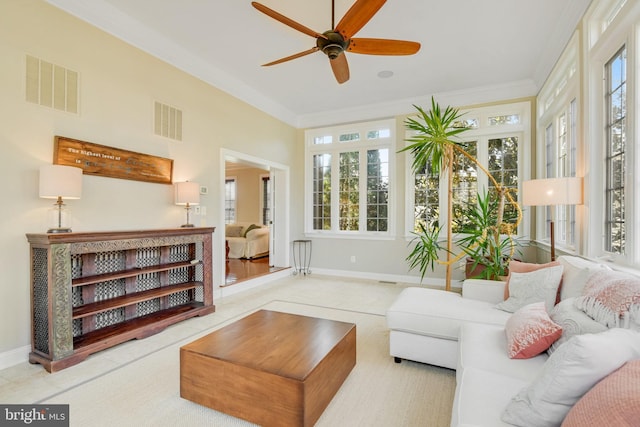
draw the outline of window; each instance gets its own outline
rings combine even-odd
[[[271,191],[270,178],[267,174],[261,177],[261,198],[262,204],[261,211],[262,225],[270,225],[271,219]]]
[[[545,165],[543,178],[568,177],[575,177],[577,164],[577,102],[575,98],[571,99],[569,103],[561,105],[562,98],[558,98],[550,111],[558,112],[554,114],[547,114],[547,120],[552,121],[545,127],[544,141]],[[544,208],[545,216],[545,227],[538,235],[546,239],[550,239],[550,221],[553,216],[555,225],[555,246],[571,250],[576,246],[576,207],[572,205],[563,205],[561,206],[548,206]]]
[[[460,111],[465,114],[458,125],[465,125],[471,129],[460,135],[463,140],[459,142],[463,149],[478,160],[481,164],[497,182],[511,190],[511,195],[517,202],[518,196],[518,185],[522,177],[527,176],[528,170],[521,160],[527,156],[528,151],[522,143],[529,134],[527,127],[530,103],[518,103],[495,107],[487,107],[469,111]],[[432,224],[443,227],[446,221],[447,197],[439,197],[447,192],[447,181],[445,172],[440,176],[434,173],[430,164],[420,173],[413,175],[411,171],[411,156],[407,155],[407,194],[413,195],[407,214],[407,234],[418,231],[421,223],[424,227]],[[460,153],[456,153],[453,163],[453,192],[452,204],[453,216],[458,219],[453,223],[452,232],[463,233],[468,225],[466,216],[462,212],[477,203],[478,193],[495,191],[495,187],[483,171],[479,170],[475,163]],[[516,208],[507,204],[505,208],[505,218],[514,218],[518,215]]]
[[[329,128],[310,130],[306,132],[307,146],[307,186],[308,190],[306,232],[321,235],[329,235],[333,234],[365,236],[388,236],[392,229],[391,200],[393,192],[390,180],[395,150],[394,149],[395,121],[385,120]]]
[[[225,224],[230,224],[236,222],[236,178],[225,178]]]
[[[606,111],[605,138],[606,149],[605,158],[605,237],[604,246],[605,251],[620,254],[625,254],[626,227],[625,196],[626,116],[626,48],[623,47],[605,66],[606,83],[605,104]]]
[[[539,127],[538,160],[539,167],[535,178],[577,177],[578,143],[578,96],[580,92],[579,65],[579,38],[577,32],[570,41],[566,49],[539,95],[538,112]],[[550,241],[550,220],[554,218],[555,230],[555,246],[571,252],[576,251],[578,244],[576,217],[576,205],[542,207],[538,211],[538,226],[536,230],[536,240],[543,241]]]

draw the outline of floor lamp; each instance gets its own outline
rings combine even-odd
[[[555,236],[554,225],[555,207],[558,205],[571,205],[582,204],[583,200],[583,179],[580,177],[565,177],[561,178],[553,178],[529,180],[523,183],[523,193],[522,204],[525,206],[551,206],[550,231],[551,261],[555,261]]]

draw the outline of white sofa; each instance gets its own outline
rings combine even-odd
[[[229,249],[228,258],[244,258],[251,259],[269,255],[269,227],[259,225],[249,222],[237,222],[225,225],[225,237]]]
[[[495,427],[516,425],[503,421],[503,414],[514,398],[534,388],[550,374],[552,367],[545,363],[550,357],[547,352],[525,359],[512,359],[508,357],[505,326],[512,313],[496,309],[496,304],[504,300],[504,283],[484,280],[466,280],[463,284],[462,294],[415,287],[404,289],[387,312],[387,323],[390,330],[390,354],[399,362],[404,359],[435,365],[456,370],[456,391],[453,406],[451,426],[482,426]],[[560,261],[563,266],[562,286],[559,295],[572,310],[578,294],[583,292],[586,283],[591,274],[609,268],[575,257],[561,257]],[[574,320],[562,319],[561,310],[554,308],[550,313],[558,312],[557,320],[563,328],[563,337],[554,344],[552,350],[560,348],[575,335],[585,336],[581,330],[575,330]],[[615,325],[633,329],[640,329],[640,314],[631,322],[627,312],[625,324]],[[640,333],[624,329],[637,338],[637,346],[631,349],[632,358],[640,358]],[[594,322],[594,331],[610,330],[589,317],[587,322]],[[559,425],[559,423],[537,423],[530,420],[519,425]],[[580,310],[577,315],[585,315]]]

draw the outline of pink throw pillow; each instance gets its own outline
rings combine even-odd
[[[544,264],[528,263],[512,260],[509,264],[509,275],[511,272],[520,273],[526,273],[536,271],[540,269],[545,268],[561,265],[559,261],[555,261]],[[509,297],[509,279],[508,277],[505,285],[504,296],[504,300],[507,300]],[[561,285],[560,285],[558,289],[559,290]]]
[[[640,278],[626,274],[617,272],[596,272],[590,276],[584,288],[583,295],[585,299],[592,299],[594,304],[599,305],[618,316],[621,316],[630,309],[631,305],[640,303]]]
[[[507,321],[505,325],[505,330],[507,341],[508,356],[513,359],[523,359],[533,357],[545,351],[550,347],[552,343],[559,339],[562,333],[562,327],[552,321],[547,313],[544,302],[537,302],[523,307],[516,311]]]
[[[561,427],[589,427],[612,426],[631,426],[638,425],[640,418],[640,358],[629,362],[600,381],[575,404],[564,419]]]

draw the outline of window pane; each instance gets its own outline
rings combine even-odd
[[[462,213],[467,209],[476,204],[478,188],[477,183],[478,175],[476,166],[472,161],[462,154],[455,153],[453,162],[454,166],[453,175],[453,218],[460,218],[453,225],[453,232],[463,232],[469,225],[469,221],[468,216]],[[464,142],[460,144],[464,150],[468,152],[473,157],[477,157],[477,141]]]
[[[626,217],[625,212],[625,179],[626,145],[626,48],[623,47],[605,66],[607,78],[607,92],[605,101],[608,114],[606,126],[606,141],[607,147],[605,162],[606,171],[605,196],[605,236],[604,249],[610,252],[624,254],[625,250]]]
[[[262,225],[269,225],[271,221],[271,193],[270,178],[265,176],[262,180],[262,199],[263,203],[262,210]]]
[[[478,119],[474,118],[470,118],[472,119],[465,119],[454,122],[453,125],[454,128],[465,128],[476,129],[479,127],[479,123]]]
[[[490,126],[505,125],[520,124],[520,116],[516,114],[510,115],[504,115],[489,117],[488,120]]]
[[[235,179],[225,179],[225,224],[230,224],[236,222],[236,183]]]
[[[348,142],[359,141],[360,139],[360,133],[356,132],[352,132],[354,133],[341,134],[339,137],[339,142],[343,143],[344,142]]]
[[[501,186],[510,191],[511,196],[516,200],[518,183],[518,137],[506,137],[506,138],[489,139],[489,172]],[[517,216],[517,209],[505,200],[504,218],[505,222],[513,222]],[[489,185],[489,191],[495,193],[495,185],[490,180]]]
[[[367,150],[367,231],[387,231],[387,211],[389,184],[389,149],[379,149],[377,150]]]
[[[313,156],[313,230],[331,230],[331,154],[319,154]]]
[[[338,206],[339,212],[339,229],[345,231],[359,231],[359,172],[360,164],[358,151],[340,153],[339,158],[339,202]]]
[[[381,130],[376,130],[367,132],[367,139],[372,139],[389,138],[390,136],[390,129],[379,129]]]
[[[313,142],[315,145],[320,144],[331,144],[333,139],[331,135],[325,135],[327,136],[316,137],[314,138]]]
[[[423,171],[415,174],[414,183],[414,232],[420,231],[419,223],[426,227],[430,223],[434,223],[438,226],[439,216],[439,175],[434,173],[430,162]]]

